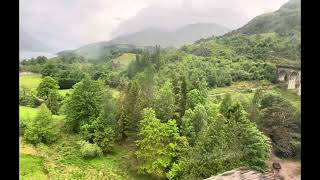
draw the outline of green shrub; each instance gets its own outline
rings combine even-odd
[[[95,143],[97,145],[101,148],[102,152],[106,153],[112,151],[114,145],[115,135],[114,131],[113,130],[109,125],[105,123],[106,119],[101,115],[99,117],[95,119],[89,124],[85,124],[80,127],[80,132],[82,139],[91,143]]]
[[[98,145],[90,143],[86,141],[85,141],[82,140],[77,143],[80,145],[80,152],[82,157],[86,159],[91,159],[97,157],[102,156],[102,151],[100,147]]]
[[[59,89],[59,86],[57,81],[51,77],[49,76],[42,78],[42,81],[37,88],[37,95],[38,97],[46,100],[48,97],[51,90],[55,90]]]
[[[101,131],[96,131],[94,134],[94,142],[101,148],[104,153],[112,151],[114,144],[115,134],[113,130],[109,127],[103,127],[105,128]]]
[[[48,144],[54,142],[57,138],[58,131],[54,125],[53,122],[52,115],[50,111],[46,106],[44,103],[43,105],[41,105],[36,117],[32,119],[31,120],[27,125],[24,133],[24,137],[26,141],[32,144],[36,144],[41,143]]]
[[[19,135],[24,135],[26,127],[27,127],[26,122],[25,122],[21,120],[19,120]]]

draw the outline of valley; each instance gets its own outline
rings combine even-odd
[[[75,179],[154,180],[167,179],[171,180],[234,179],[301,179],[301,109],[300,84],[301,48],[300,1],[290,0],[275,11],[257,16],[240,28],[232,30],[214,23],[197,23],[184,26],[179,29],[168,31],[151,28],[134,33],[119,36],[109,41],[102,41],[85,45],[76,49],[60,51],[55,57],[36,56],[19,62],[19,179]],[[281,168],[277,178],[275,163],[279,163]]]

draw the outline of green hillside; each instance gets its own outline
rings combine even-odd
[[[301,32],[301,1],[299,0],[290,0],[289,2],[285,4],[278,10],[274,12],[265,14],[258,16],[253,19],[248,23],[242,27],[236,30],[229,33],[227,34],[233,34],[237,33],[244,34],[255,34],[269,32],[274,32],[285,35],[292,33]]]

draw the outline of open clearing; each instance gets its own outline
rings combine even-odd
[[[266,81],[243,81],[241,82],[233,82],[231,86],[222,87],[211,89],[209,91],[209,97],[212,100],[220,96],[221,97],[229,93],[230,94],[236,99],[247,102],[253,98],[255,90],[259,88],[262,88],[264,92],[270,92],[279,94],[290,101],[295,108],[300,109],[301,101],[301,97],[296,94],[295,90],[290,90],[286,89],[284,85],[276,85]]]
[[[38,110],[37,108],[28,107],[24,106],[19,106],[19,121],[26,121],[30,119],[32,119],[36,117]],[[64,119],[66,117],[63,115],[53,115],[53,120],[60,121]]]
[[[41,82],[42,79],[40,74],[27,74],[23,75],[20,75],[19,78],[19,85],[20,87],[24,87],[31,90],[36,90],[36,89]]]
[[[128,170],[126,164],[131,160],[127,159],[132,155],[132,148],[125,145],[122,146],[116,145],[114,152],[102,157],[89,160],[83,159],[80,155],[76,143],[80,138],[77,136],[64,134],[57,142],[49,146],[43,144],[36,147],[26,143],[20,140],[20,165],[21,163],[19,174],[22,179],[103,179],[126,180],[148,180],[153,178],[147,176],[139,175]],[[122,169],[127,169],[126,172]]]
[[[135,54],[131,53],[123,53],[122,55],[112,60],[113,63],[118,64],[122,67],[127,67],[130,63],[131,61],[135,60]]]
[[[36,74],[33,73],[29,74],[23,74],[19,76],[19,87],[23,87],[33,91],[36,91],[37,88],[40,83],[41,83],[42,79],[41,75],[40,74]],[[69,94],[71,93],[73,89],[59,89],[58,92],[61,96],[65,96],[68,92]]]

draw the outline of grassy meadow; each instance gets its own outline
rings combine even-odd
[[[41,75],[39,74],[26,74],[24,75],[20,75],[19,80],[19,87],[23,87],[33,91],[36,91],[37,88],[40,83],[41,83],[42,79]],[[61,96],[65,96],[68,92],[70,94],[72,91],[72,89],[59,89],[58,92]]]
[[[232,97],[241,101],[249,102],[253,97],[254,93],[257,88],[262,88],[265,93],[269,92],[278,94],[282,96],[291,102],[295,108],[300,109],[301,104],[301,100],[300,96],[297,95],[296,90],[288,90],[285,85],[278,84],[276,85],[271,83],[267,81],[243,81],[241,82],[233,82],[231,86],[221,87],[210,89],[208,95],[211,100],[215,100],[217,98],[222,98],[224,95],[229,93]]]
[[[135,54],[131,53],[123,53],[122,55],[112,60],[113,62],[113,63],[121,65],[119,66],[125,68],[130,64],[131,61],[135,60],[136,56],[135,58]]]
[[[41,82],[42,79],[40,74],[28,74],[24,75],[20,75],[19,80],[19,85],[20,87],[24,87],[31,90],[36,90],[36,89]]]

